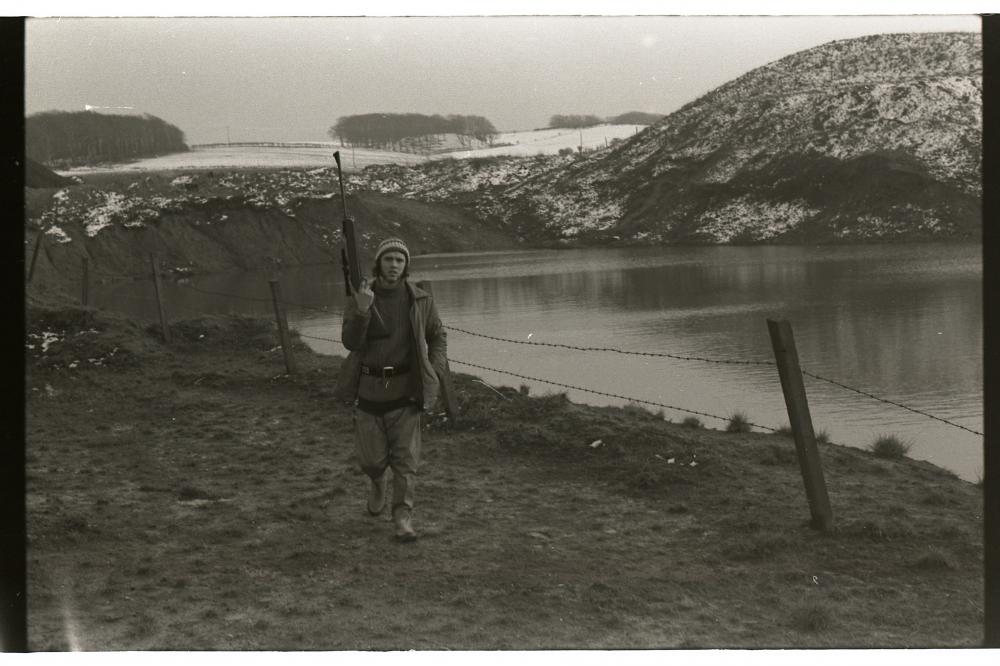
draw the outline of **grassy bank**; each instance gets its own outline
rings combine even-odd
[[[350,411],[331,397],[340,358],[318,356],[297,343],[298,374],[287,376],[270,321],[207,318],[173,323],[173,344],[162,345],[151,328],[95,310],[31,304],[28,323],[27,428],[29,643],[33,650],[226,649],[463,649],[887,646],[975,646],[982,638],[981,489],[925,462],[880,459],[865,451],[827,444],[820,449],[837,527],[830,533],[813,532],[792,443],[786,436],[686,428],[638,408],[598,408],[574,404],[561,395],[528,396],[513,388],[492,389],[468,375],[454,376],[462,417],[453,424],[436,413],[425,420],[424,461],[417,492],[417,544],[395,544],[388,518],[369,518],[364,509],[365,478],[353,462]]]
[[[170,172],[89,174],[81,183],[62,188],[26,188],[25,263],[31,265],[38,237],[43,240],[36,262],[33,284],[71,288],[79,284],[83,259],[89,261],[89,279],[94,282],[149,275],[149,254],[156,253],[165,274],[186,275],[322,263],[338,263],[342,239],[343,204],[339,196],[336,174],[330,169],[268,170],[255,169],[190,173]],[[370,256],[379,241],[390,236],[403,236],[414,255],[518,248],[513,234],[496,224],[483,222],[464,208],[442,202],[423,202],[403,197],[360,190],[348,184],[347,209],[358,225],[358,243],[364,256]]]

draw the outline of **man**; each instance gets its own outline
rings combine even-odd
[[[407,281],[410,254],[406,244],[398,238],[388,238],[378,245],[375,255],[373,287],[366,278],[347,300],[342,327],[342,342],[350,352],[341,370],[336,393],[339,398],[354,403],[355,446],[361,467],[370,479],[367,507],[369,514],[377,517],[384,510],[386,495],[386,468],[392,468],[392,512],[396,538],[401,541],[414,541],[417,537],[412,525],[415,480],[419,463],[421,440],[420,413],[434,406],[440,389],[439,374],[446,369],[446,334],[430,295]]]

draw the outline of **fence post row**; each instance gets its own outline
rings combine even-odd
[[[155,293],[163,338],[168,345],[171,341],[169,328],[164,307],[162,295],[162,287],[158,260],[155,254],[150,254]]]
[[[444,372],[438,374],[441,387],[442,398],[444,402],[447,415],[454,422],[458,415],[458,409],[453,386],[450,374],[447,357],[444,362]],[[430,281],[418,281],[416,285],[428,293],[433,296],[433,290]]]
[[[824,531],[831,529],[833,518],[821,465],[791,326],[787,320],[775,321],[768,318],[767,322],[786,405],[811,514],[811,527]]]
[[[274,309],[278,327],[280,343],[282,347],[287,374],[293,374],[297,371],[292,353],[289,337],[287,321],[284,310],[281,306],[281,295],[280,284],[277,279],[270,279],[269,281]]]

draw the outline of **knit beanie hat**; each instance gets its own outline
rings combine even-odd
[[[375,261],[377,265],[380,260],[382,255],[386,252],[391,251],[395,251],[403,253],[406,259],[407,266],[410,260],[410,253],[405,243],[401,239],[393,237],[383,241],[377,246],[375,254]]]

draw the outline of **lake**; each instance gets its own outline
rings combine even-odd
[[[472,332],[520,341],[618,349],[724,361],[774,361],[766,319],[786,319],[791,323],[802,368],[808,372],[982,433],[983,427],[982,247],[973,243],[851,246],[679,247],[496,252],[423,256],[413,259],[412,280],[430,280],[444,324]],[[497,341],[449,330],[448,345],[453,371],[473,373],[491,385],[530,386],[534,395],[563,388],[458,364],[462,361],[516,374],[680,408],[663,410],[667,418],[679,422],[696,410],[705,426],[722,429],[733,412],[743,412],[752,423],[776,428],[789,423],[775,366],[580,351]],[[805,381],[814,427],[838,443],[866,448],[878,434],[894,434],[912,443],[911,456],[938,464],[973,482],[982,474],[982,436],[808,376]],[[290,322],[318,352],[343,354],[339,334],[344,292],[339,266],[330,264],[284,270],[280,280]],[[232,312],[273,316],[267,277],[261,273],[235,273],[194,278],[187,284],[166,284],[165,297],[170,316]],[[96,286],[92,291],[94,304],[153,319],[152,285],[147,281]],[[593,404],[623,404],[627,401],[568,389],[571,400]]]

